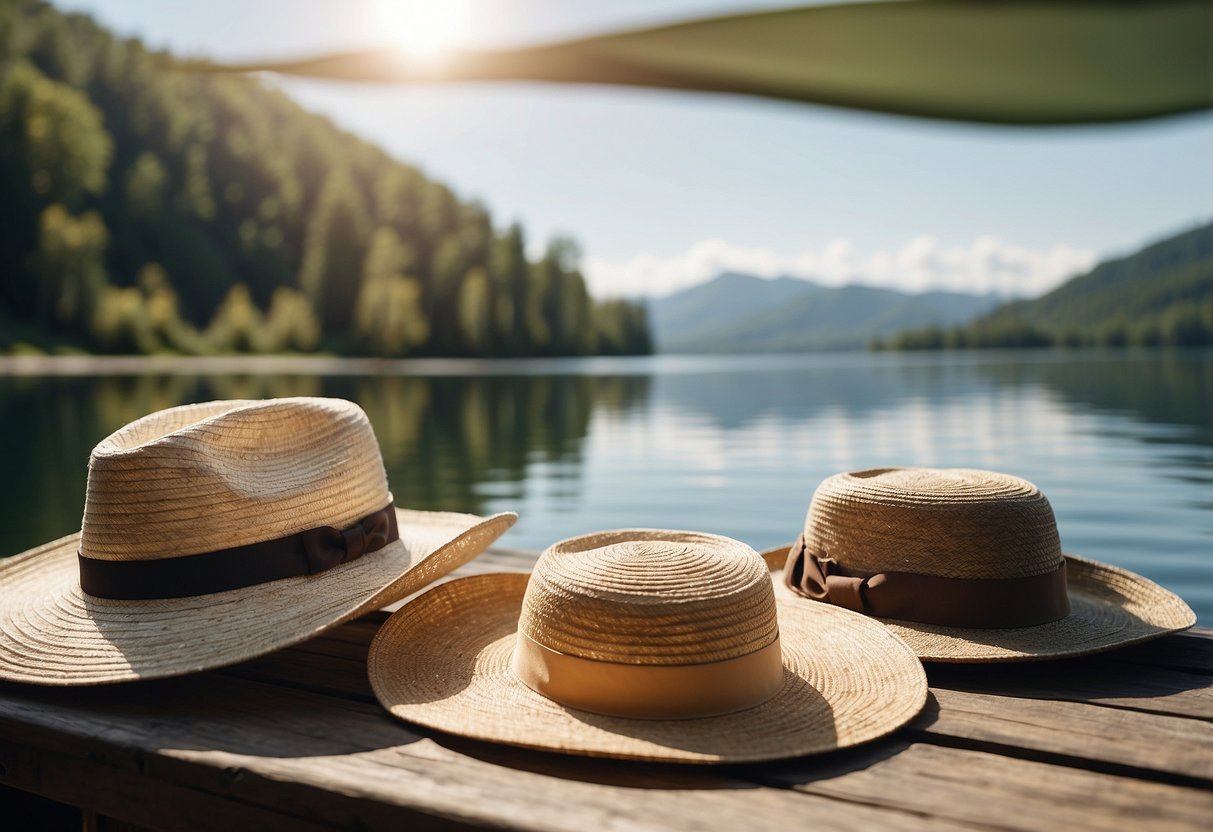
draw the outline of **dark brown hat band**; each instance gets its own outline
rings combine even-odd
[[[390,504],[344,529],[321,526],[272,540],[189,556],[154,560],[112,561],[87,557],[78,552],[80,584],[85,593],[97,597],[121,600],[143,600],[188,597],[237,589],[290,577],[318,573],[376,551],[399,538],[395,507]]]
[[[854,610],[874,617],[895,619],[943,626],[987,629],[1035,626],[1064,618],[1069,614],[1065,561],[1055,570],[1042,574],[1018,578],[994,579],[971,579],[898,572],[867,573],[846,569],[833,560],[807,552],[803,533],[789,551],[784,576],[786,585],[799,595]]]

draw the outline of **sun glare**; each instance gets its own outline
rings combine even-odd
[[[432,57],[449,50],[457,43],[464,31],[468,15],[467,3],[463,0],[378,0],[379,22],[385,29],[385,37],[397,44],[410,56]]]

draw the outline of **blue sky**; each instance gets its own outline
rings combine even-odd
[[[1034,129],[964,126],[727,96],[508,83],[402,87],[283,80],[275,82],[310,109],[320,111],[490,207],[499,224],[520,219],[536,247],[555,233],[574,235],[585,252],[585,267],[595,294],[662,294],[729,268],[769,275],[791,273],[829,283],[864,282],[916,290],[934,287],[1035,294],[1104,257],[1213,217],[1213,117],[1206,115],[1124,126]],[[209,0],[203,3],[138,0],[69,0],[60,6],[91,13],[112,29],[179,52],[230,59],[291,56],[401,41],[427,26],[409,22],[436,4],[361,0]],[[475,46],[530,42],[734,10],[788,4],[699,0],[615,0],[611,4],[552,0],[445,0],[462,12],[446,32],[458,45]]]

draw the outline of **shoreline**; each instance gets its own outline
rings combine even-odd
[[[810,365],[844,366],[849,363],[876,360],[902,365],[935,364],[943,358],[956,363],[1050,362],[1085,358],[1133,357],[1167,352],[1208,354],[1213,359],[1213,348],[1204,347],[1187,350],[1136,347],[1119,349],[1069,350],[1054,349],[1026,350],[889,351],[843,351],[837,352],[701,354],[659,353],[640,356],[602,356],[471,358],[452,357],[398,358],[348,357],[328,355],[226,355],[222,356],[138,355],[0,355],[0,378],[164,375],[431,376],[520,375],[649,374],[659,362],[663,372],[706,372],[744,368],[764,369]]]
[[[159,356],[39,355],[35,356],[0,356],[0,377],[47,376],[86,376],[162,374],[173,375],[486,375],[542,369],[554,370],[594,360],[633,361],[638,357],[603,358],[585,357],[538,358],[385,358],[291,355]]]

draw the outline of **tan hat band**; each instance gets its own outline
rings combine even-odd
[[[888,618],[943,626],[992,629],[1035,626],[1064,618],[1070,613],[1065,560],[1053,571],[1027,577],[994,579],[972,579],[899,572],[867,573],[846,569],[833,560],[807,552],[803,533],[788,553],[784,580],[788,587],[804,597],[829,603],[879,618]]]
[[[80,584],[83,592],[96,597],[124,600],[142,600],[189,597],[237,589],[290,577],[318,573],[378,550],[399,538],[395,507],[390,504],[344,529],[321,526],[272,540],[194,555],[153,560],[111,561],[91,558],[78,551]]]
[[[764,647],[745,655],[722,661],[684,665],[628,664],[593,660],[558,652],[538,643],[520,631],[514,649],[512,667],[517,678],[537,693],[566,706],[604,715],[645,719],[688,719],[728,714],[754,707],[774,697],[784,686],[784,672],[779,637]]]

